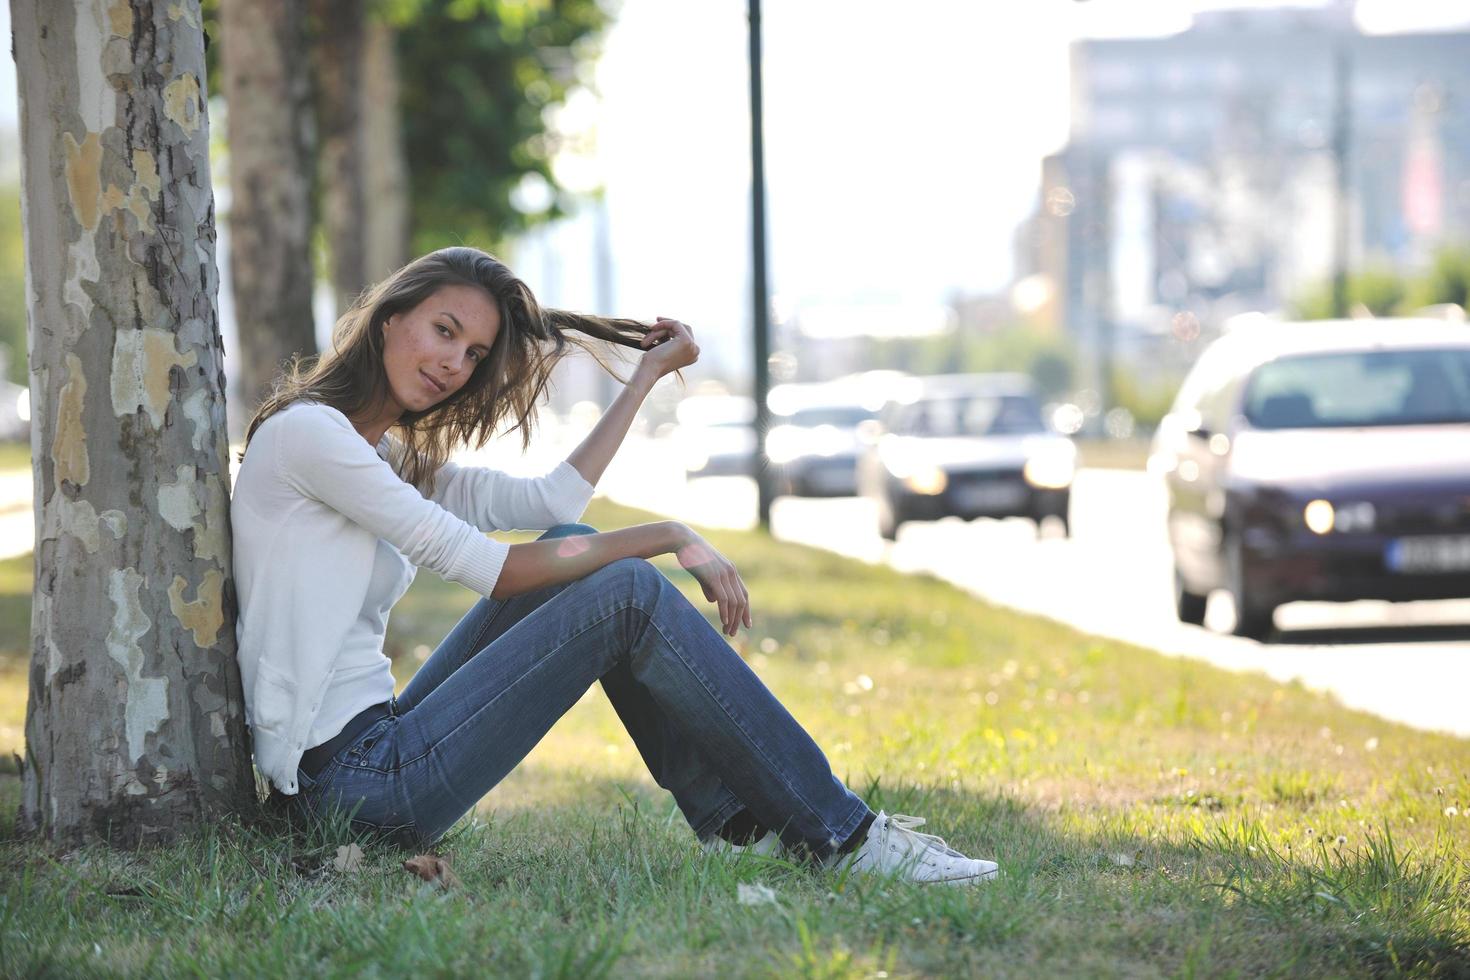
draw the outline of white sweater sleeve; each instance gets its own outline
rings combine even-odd
[[[326,505],[395,546],[414,565],[426,568],[488,597],[502,568],[510,546],[486,538],[478,529],[422,495],[396,473],[338,411],[319,405],[300,405],[279,415],[281,430],[276,441],[277,464],[284,479],[299,492]]]
[[[543,530],[557,524],[576,522],[581,517],[595,490],[570,463],[563,461],[546,475],[537,477],[516,477],[486,467],[463,467],[448,461],[436,472],[431,500],[483,531]],[[402,445],[393,439],[390,443],[390,455],[401,462]]]

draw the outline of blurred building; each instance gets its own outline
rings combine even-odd
[[[1078,41],[1072,49],[1072,120],[1069,144],[1042,163],[1042,191],[1036,216],[1020,235],[1018,269],[1050,283],[1047,311],[1093,356],[1108,351],[1139,368],[1167,369],[1169,356],[1188,357],[1168,336],[1212,331],[1226,316],[1246,310],[1277,309],[1333,275],[1337,200],[1335,136],[1344,126],[1348,266],[1378,263],[1411,270],[1426,260],[1434,247],[1470,229],[1470,31],[1370,36],[1357,32],[1349,2],[1325,8],[1247,9],[1203,13],[1181,34],[1161,38]]]

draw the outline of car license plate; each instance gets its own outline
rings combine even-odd
[[[991,482],[974,484],[958,487],[954,491],[953,500],[956,507],[963,510],[995,510],[1011,508],[1020,504],[1024,497],[1024,490],[1017,484],[1005,482]]]
[[[815,470],[809,478],[810,485],[815,489],[826,492],[850,488],[853,484],[853,478],[851,473],[831,468]]]
[[[1418,536],[1396,539],[1390,542],[1386,551],[1385,561],[1389,570],[1400,573],[1426,573],[1460,571],[1470,570],[1470,536]]]

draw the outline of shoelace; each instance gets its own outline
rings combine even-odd
[[[942,837],[935,835],[918,832],[916,828],[926,824],[925,818],[903,814],[895,813],[888,815],[889,825],[907,835],[922,841],[926,847],[935,848],[953,857],[964,857],[960,853],[949,847]]]

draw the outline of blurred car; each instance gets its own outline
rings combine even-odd
[[[1064,533],[1069,533],[1070,490],[1076,467],[1076,449],[1071,440],[1047,428],[1037,394],[1027,377],[1009,374],[964,374],[913,378],[908,390],[885,408],[858,467],[861,493],[877,502],[880,535],[894,541],[902,523],[956,516],[963,518],[1022,516],[1036,521],[1039,530],[1046,517],[1060,518]]]
[[[671,434],[687,478],[711,476],[755,476],[756,441],[754,428],[755,402],[751,397],[732,395],[693,395],[680,401],[676,410],[677,424]]]
[[[1150,471],[1163,475],[1169,492],[1168,529],[1174,557],[1175,607],[1181,621],[1201,625],[1209,592],[1222,588],[1232,593],[1237,612],[1236,634],[1260,639],[1270,632],[1276,607],[1293,600],[1418,599],[1470,597],[1470,328],[1433,321],[1375,321],[1276,323],[1228,333],[1208,347],[1190,372],[1151,446]]]
[[[864,403],[862,393],[850,386],[823,383],[778,385],[771,390],[768,401],[772,411],[771,426],[767,434],[766,449],[780,494],[811,497],[852,496],[857,494],[857,463],[862,446],[858,433],[860,424],[876,418],[882,401]]]

